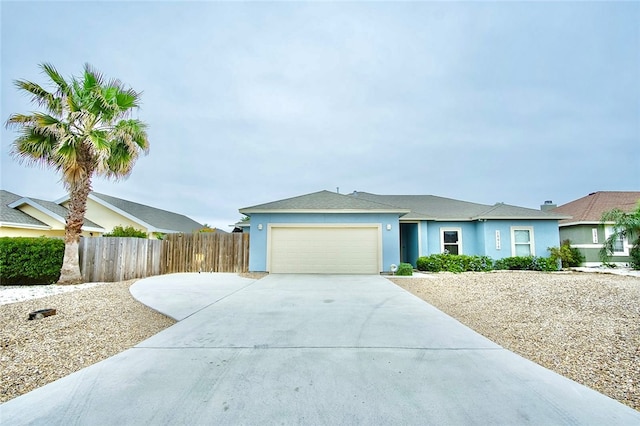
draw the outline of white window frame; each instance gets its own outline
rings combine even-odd
[[[622,246],[623,250],[621,251],[615,251],[611,254],[614,256],[628,256],[629,254],[629,247],[628,242],[626,236],[622,236]],[[614,232],[614,227],[610,225],[606,225],[604,229],[605,233],[605,240],[609,238]]]
[[[513,257],[517,256],[516,252],[515,231],[525,231],[523,230],[529,231],[529,235],[530,239],[528,244],[530,248],[530,256],[536,256],[535,245],[534,226],[510,226],[511,245],[511,253]]]
[[[439,231],[440,233],[440,247],[441,253],[445,253],[444,231],[454,231],[458,233],[458,241],[456,244],[458,247],[458,254],[463,254],[463,245],[462,228],[458,227],[441,227]],[[451,243],[447,243],[447,245],[452,245]]]

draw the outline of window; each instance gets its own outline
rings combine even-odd
[[[451,254],[462,254],[461,228],[440,228],[441,236],[441,252],[447,252]]]
[[[535,256],[534,236],[533,227],[511,227],[512,256]]]
[[[613,250],[613,255],[621,255],[625,256],[629,254],[626,245],[626,240],[623,236],[619,235],[617,239],[614,241]],[[614,228],[610,226],[605,226],[605,238],[608,239],[614,232]]]

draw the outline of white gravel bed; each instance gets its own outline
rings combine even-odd
[[[130,348],[145,339],[172,325],[175,321],[141,304],[130,295],[129,287],[135,280],[116,283],[87,284],[67,286],[39,286],[31,288],[31,292],[15,291],[28,289],[2,288],[12,298],[27,297],[34,294],[39,296],[28,300],[0,305],[0,403],[9,400]],[[47,308],[56,309],[56,314],[35,320],[28,320],[30,312]]]
[[[100,285],[104,285],[109,283],[83,283],[85,284],[71,285],[59,285],[55,284],[47,285],[17,286],[0,286],[0,305],[19,302],[27,300],[50,296],[89,288]]]
[[[640,278],[620,275],[583,273],[549,273],[503,271],[488,273],[441,273],[419,278],[389,278],[394,282],[503,347],[571,379],[594,389],[635,409],[640,411]]]

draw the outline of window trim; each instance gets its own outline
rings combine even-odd
[[[626,236],[622,236],[621,238],[622,242],[622,251],[614,251],[611,256],[629,256],[629,246],[628,241]],[[605,241],[613,234],[614,227],[611,225],[606,225],[604,229]]]
[[[528,243],[530,250],[530,256],[536,256],[535,245],[534,226],[510,226],[511,248],[511,253],[513,257],[517,256],[516,252],[515,231],[525,231],[523,230],[529,231],[529,243]],[[518,245],[525,245],[522,243],[518,243]]]
[[[462,227],[439,227],[440,243],[440,253],[445,253],[444,231],[456,231],[458,234],[458,239],[457,243],[458,249],[458,254],[463,254],[463,246]],[[451,243],[447,243],[447,245],[452,245]]]

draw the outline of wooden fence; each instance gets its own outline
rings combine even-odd
[[[115,282],[161,274],[161,258],[163,246],[163,241],[137,238],[123,238],[100,237],[96,238],[81,238],[79,248],[80,268],[85,282]]]
[[[237,233],[231,234],[202,233],[192,234],[168,234],[165,240],[155,240],[135,238],[118,238],[110,237],[82,238],[79,247],[80,267],[85,282],[112,282],[178,272],[231,272],[240,273],[248,271],[249,235]]]
[[[240,233],[223,234],[213,233],[196,233],[192,234],[167,234],[165,249],[163,253],[162,263],[163,267],[162,273],[191,272],[231,272],[240,273],[248,271],[249,246],[249,235]]]

